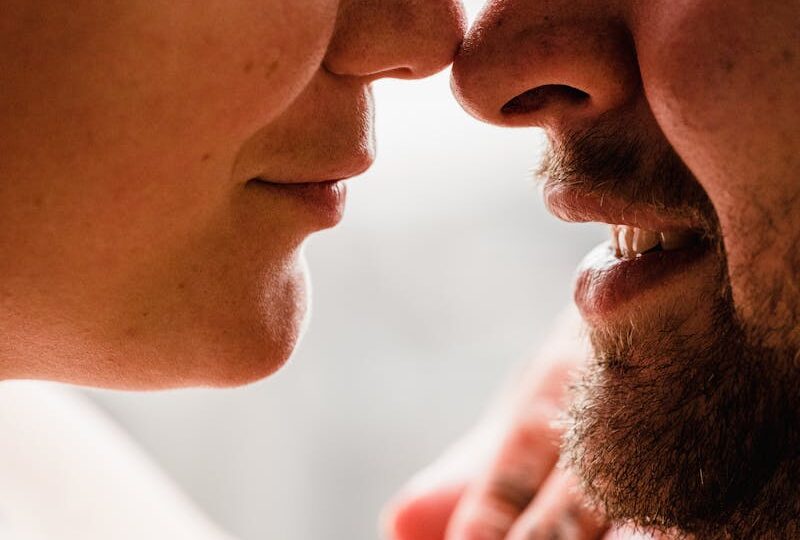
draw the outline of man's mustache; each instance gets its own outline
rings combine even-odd
[[[714,237],[719,237],[718,220],[711,201],[694,175],[664,138],[655,141],[626,132],[625,128],[602,120],[587,130],[567,133],[557,138],[551,137],[542,161],[535,174],[548,188],[569,189],[593,197],[601,198],[608,194],[636,205],[646,205],[667,216],[676,215],[692,216],[703,225],[704,233]]]

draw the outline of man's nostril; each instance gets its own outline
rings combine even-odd
[[[501,109],[502,115],[509,116],[528,114],[537,112],[551,105],[558,103],[569,105],[580,105],[589,100],[589,94],[573,87],[563,85],[554,84],[539,86],[520,94],[507,102]]]

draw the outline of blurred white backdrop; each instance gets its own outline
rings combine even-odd
[[[314,286],[314,306],[310,327],[292,361],[270,380],[242,389],[136,393],[88,392],[93,400],[107,410],[206,513],[241,540],[365,540],[377,538],[376,519],[382,503],[416,470],[427,463],[470,425],[507,371],[546,335],[552,318],[571,297],[573,269],[586,251],[606,235],[599,228],[561,224],[544,212],[539,192],[530,175],[544,144],[538,129],[504,130],[481,124],[466,115],[451,98],[447,73],[419,82],[383,81],[376,85],[378,159],[372,171],[351,182],[347,215],[341,226],[312,238],[307,250]],[[472,0],[466,5],[473,16],[480,2]]]

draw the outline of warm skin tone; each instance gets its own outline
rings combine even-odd
[[[3,248],[0,291],[2,378],[36,378],[127,389],[201,385],[234,385],[256,380],[278,369],[291,353],[303,326],[307,302],[302,246],[309,233],[334,225],[341,216],[343,186],[334,187],[320,200],[252,181],[255,177],[281,183],[333,181],[363,172],[374,160],[369,83],[381,77],[415,78],[430,75],[448,65],[461,40],[465,18],[455,0],[257,0],[203,2],[29,2],[9,0],[0,8],[0,119],[0,244]]]
[[[800,501],[796,488],[800,467],[794,454],[800,423],[800,404],[795,397],[800,378],[795,359],[800,349],[800,293],[796,286],[800,232],[800,34],[800,5],[790,1],[560,1],[507,0],[490,2],[469,34],[454,68],[454,90],[465,108],[480,119],[500,125],[544,127],[553,148],[543,173],[550,210],[563,219],[633,225],[647,230],[694,228],[705,240],[704,256],[687,268],[631,293],[618,281],[613,288],[597,286],[603,272],[588,273],[575,294],[592,339],[593,351],[572,416],[565,457],[595,502],[613,519],[666,529],[670,535],[692,534],[699,538],[788,538],[797,536]],[[554,530],[539,518],[543,505],[573,497],[552,482],[518,482],[532,502],[514,506],[487,490],[520,459],[497,453],[492,468],[469,486],[451,520],[457,496],[427,523],[454,538],[506,538],[527,538]],[[444,493],[430,487],[398,505],[396,527],[410,523],[414,502]],[[538,442],[516,445],[521,457],[540,447]],[[592,539],[604,531],[596,526],[574,537]],[[510,439],[527,424],[518,420],[508,430]],[[537,391],[522,392],[537,403]],[[498,521],[496,507],[506,509]]]

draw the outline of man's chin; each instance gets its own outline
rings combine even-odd
[[[577,396],[571,412],[572,424],[566,442],[566,458],[582,477],[587,491],[611,520],[634,521],[641,526],[680,530],[699,538],[761,538],[746,533],[754,516],[769,515],[775,525],[794,523],[796,499],[773,502],[773,493],[794,493],[795,488],[782,484],[795,479],[797,469],[785,451],[798,448],[795,431],[800,421],[800,399],[795,396],[799,380],[787,355],[746,343],[727,300],[722,298],[697,303],[686,317],[663,314],[616,327],[594,328],[592,335],[595,357],[577,388]],[[792,514],[778,511],[791,505]]]

